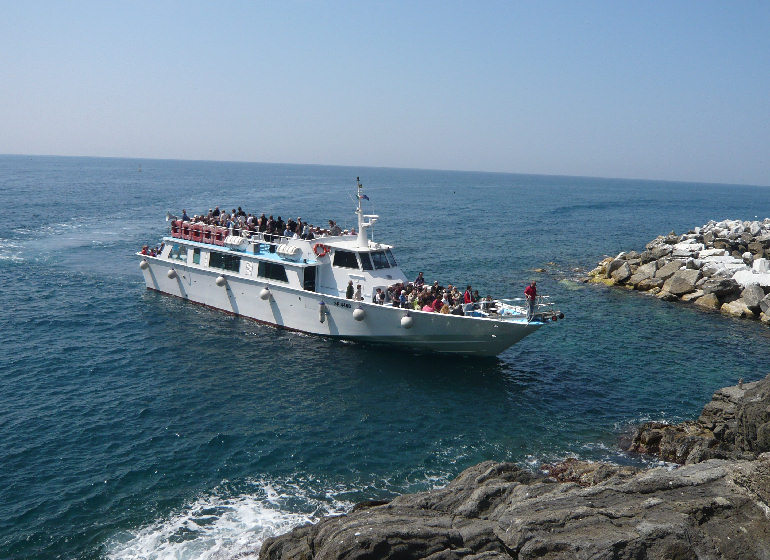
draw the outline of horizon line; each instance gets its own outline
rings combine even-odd
[[[549,177],[610,180],[656,182],[654,183],[671,183],[713,185],[720,186],[743,186],[763,188],[769,188],[770,184],[765,185],[753,183],[727,183],[715,181],[701,181],[674,179],[600,176],[545,173],[456,169],[448,169],[409,167],[398,167],[379,165],[364,165],[313,163],[282,162],[208,159],[134,156],[105,156],[83,155],[41,154],[7,153],[0,153],[0,157],[12,156],[17,157],[42,157],[106,159],[127,160],[137,160],[210,163],[234,163],[264,165],[283,165],[329,167],[381,169],[412,171],[463,173],[474,173],[508,175]]]

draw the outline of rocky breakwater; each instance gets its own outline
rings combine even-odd
[[[661,442],[673,441],[672,457],[688,463],[678,468],[661,467],[646,470],[572,460],[548,467],[541,473],[531,473],[509,463],[485,462],[465,470],[445,488],[395,498],[388,502],[359,503],[348,515],[324,518],[316,524],[299,527],[284,535],[266,540],[259,553],[260,560],[403,559],[449,560],[558,559],[770,559],[770,452],[770,377],[761,382],[720,390],[698,420],[704,444],[686,443],[687,453],[679,450],[682,442],[679,432],[659,435],[663,425],[648,425],[637,433],[632,449],[658,453]]]
[[[643,252],[631,251],[603,259],[589,274],[585,281],[620,286],[646,292],[668,301],[690,302],[702,308],[718,310],[733,317],[760,319],[764,324],[770,324],[770,217],[762,221],[727,220],[718,222],[711,221],[682,235],[670,234],[658,237],[647,244]]]

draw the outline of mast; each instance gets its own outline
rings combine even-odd
[[[363,194],[363,186],[360,181],[360,177],[357,177],[357,192],[358,206],[356,212],[358,220],[357,245],[359,249],[364,249],[368,248],[368,238],[366,230],[370,227],[374,225],[378,218],[378,215],[364,215],[362,208],[362,200],[365,196],[368,201],[368,197]],[[369,218],[369,222],[364,221],[365,218]]]

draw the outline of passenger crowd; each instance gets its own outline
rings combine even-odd
[[[161,243],[155,247],[150,248],[147,244],[142,247],[141,254],[144,255],[152,256],[154,257],[160,255],[164,247],[164,243]]]
[[[490,312],[496,311],[495,303],[490,295],[481,299],[478,290],[473,290],[468,284],[464,292],[450,283],[446,287],[441,286],[437,280],[431,285],[427,285],[421,271],[414,282],[398,283],[390,286],[385,290],[379,287],[373,295],[372,302],[377,304],[388,305],[401,308],[448,314],[464,315],[471,311],[479,309]],[[360,283],[354,290],[352,279],[348,285],[346,292],[346,298],[358,301],[364,301]]]
[[[263,213],[259,216],[251,213],[247,213],[240,207],[229,212],[221,211],[218,206],[204,215],[194,215],[191,219],[184,208],[182,212],[181,220],[196,223],[225,227],[232,230],[232,235],[240,235],[243,231],[248,238],[253,233],[260,233],[266,236],[280,236],[288,238],[299,238],[309,240],[324,236],[355,235],[355,230],[344,230],[331,219],[327,230],[302,221],[301,217],[284,221],[279,215],[276,220],[272,215],[267,216]]]

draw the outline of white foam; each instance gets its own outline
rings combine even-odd
[[[245,494],[233,497],[220,497],[216,493],[199,498],[189,506],[165,519],[159,520],[137,530],[116,535],[108,544],[107,557],[111,559],[173,560],[210,560],[226,558],[256,559],[262,544],[266,538],[284,533],[302,524],[316,521],[322,516],[342,513],[351,508],[353,504],[336,500],[320,501],[294,486],[283,489],[272,483],[257,481],[257,491],[253,494]],[[287,505],[290,500],[293,504],[291,511]]]

